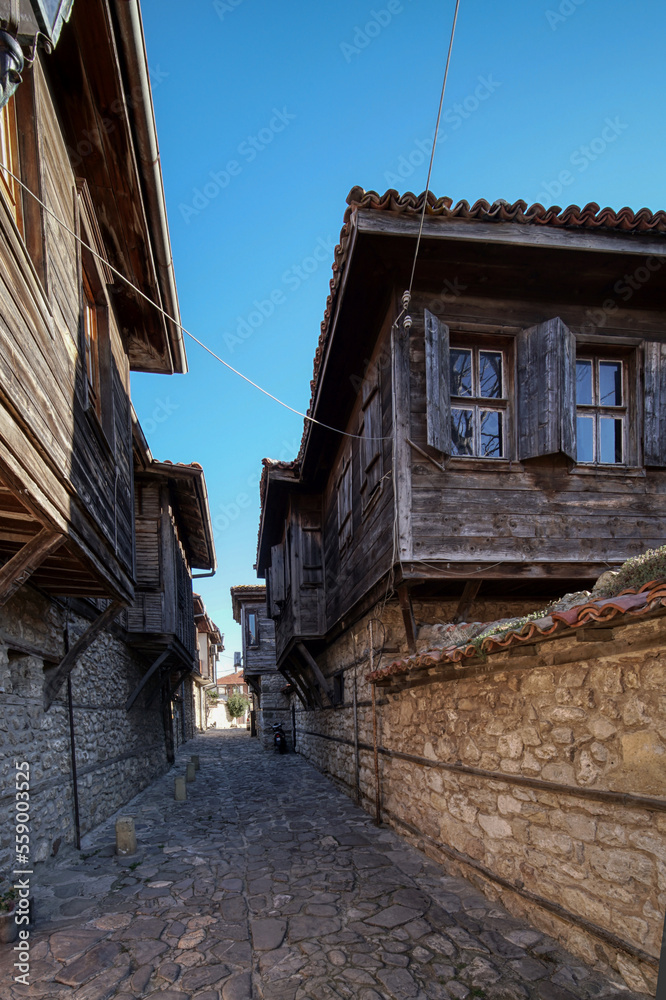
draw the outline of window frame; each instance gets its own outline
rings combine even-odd
[[[576,467],[608,470],[625,469],[632,466],[634,448],[635,418],[632,425],[631,414],[636,411],[633,404],[631,359],[626,352],[615,349],[610,344],[605,347],[580,343],[576,353],[576,387],[578,362],[586,361],[592,363],[592,402],[588,404],[579,403],[576,395],[575,413],[576,423]],[[622,420],[622,462],[603,462],[599,460],[599,422],[602,417],[618,419]],[[599,368],[601,363],[616,363],[621,365],[621,384],[622,404],[609,406],[599,402],[600,383]],[[582,416],[593,417],[593,445],[594,459],[589,461],[578,458],[578,418]]]
[[[248,610],[246,613],[246,639],[248,648],[256,648],[260,645],[259,622],[258,614],[256,610]],[[250,625],[250,619],[254,619],[254,632]]]
[[[12,95],[9,101],[0,111],[0,163],[14,174],[20,177],[20,164],[19,141],[16,102],[16,95]],[[22,238],[25,236],[23,206],[21,188],[18,182],[3,170],[0,169],[0,189],[4,201]]]
[[[451,459],[458,461],[478,460],[485,462],[509,462],[512,458],[512,429],[511,425],[512,379],[511,357],[508,343],[503,339],[499,342],[495,339],[486,341],[481,339],[456,336],[451,333],[449,351],[449,369],[447,374],[449,379],[452,444]],[[479,395],[480,365],[480,353],[496,354],[501,356],[502,397],[487,397]],[[498,455],[480,455],[481,431],[481,412],[497,412],[502,416],[501,445],[502,454]],[[455,351],[467,351],[471,353],[472,379],[472,394],[468,396],[454,394],[452,384],[452,356]],[[453,415],[456,410],[472,410],[473,432],[473,454],[457,454],[453,449],[455,441]]]

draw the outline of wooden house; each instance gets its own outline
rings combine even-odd
[[[215,690],[218,658],[224,649],[224,637],[208,614],[201,595],[194,593],[194,619],[196,631],[195,639],[197,651],[195,669],[193,674],[195,707],[195,725],[201,732],[207,728],[208,706],[205,692]]]
[[[253,731],[266,747],[272,746],[272,734],[271,725],[279,721],[288,732],[290,711],[289,700],[285,693],[285,679],[277,669],[275,635],[275,623],[268,612],[266,586],[254,584],[231,587],[232,606],[234,619],[241,627],[243,673],[253,697],[253,712],[254,726]]]
[[[152,678],[157,678],[163,689],[163,706],[166,713],[173,712],[172,702],[179,688],[182,704],[194,700],[194,718],[201,719],[201,697],[198,686],[209,681],[209,649],[205,650],[204,664],[205,676],[201,674],[200,629],[202,603],[199,596],[196,606],[192,588],[192,571],[198,569],[209,575],[216,571],[216,559],[204,473],[200,465],[155,461],[134,415],[134,513],[136,580],[134,599],[122,616],[129,643],[151,664],[125,705],[129,710]],[[171,726],[166,723],[168,759],[174,755],[169,738]],[[181,730],[186,715],[184,707],[181,712]]]
[[[181,334],[151,96],[138,3],[94,0],[76,3],[51,55],[41,47],[12,99],[0,111],[0,452],[0,601],[5,602],[28,578],[48,595],[106,599],[89,641],[134,598],[133,466],[129,371],[186,372],[186,358]],[[115,268],[175,319],[172,323],[111,269]],[[67,672],[72,657],[55,676],[45,701],[50,704]],[[23,19],[17,40],[28,43]]]
[[[428,198],[411,302],[402,301],[410,276],[424,198],[390,191],[382,196],[355,187],[350,193],[316,357],[310,411],[296,462],[264,462],[257,570],[266,579],[269,613],[276,623],[277,663],[308,705],[332,705],[336,696],[327,649],[367,612],[398,601],[403,626],[390,637],[394,649],[414,650],[420,624],[483,616],[492,602],[510,602],[512,612],[538,606],[566,591],[588,587],[604,571],[664,540],[666,533],[666,336],[664,329],[666,214],[586,207],[561,210],[501,202],[452,205],[449,199]]]

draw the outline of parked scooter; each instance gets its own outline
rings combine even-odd
[[[271,728],[272,728],[274,735],[274,747],[279,753],[283,754],[288,752],[288,747],[285,733],[280,723],[274,723]]]

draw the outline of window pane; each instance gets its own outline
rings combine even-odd
[[[577,386],[576,387],[576,403],[584,405],[591,405],[593,401],[592,394],[592,362],[588,360],[577,360],[576,365]]]
[[[473,436],[473,411],[453,408],[451,412],[452,426],[452,455],[474,455]]]
[[[452,396],[472,396],[472,352],[468,350],[452,349],[450,352],[450,391]]]
[[[594,418],[591,416],[579,416],[577,418],[577,462],[594,462]]]
[[[480,351],[479,356],[479,393],[481,397],[488,398],[502,398],[502,354],[497,352]]]
[[[599,362],[599,384],[600,404],[606,406],[618,406],[622,405],[622,364],[619,362]]]
[[[501,458],[503,453],[502,442],[502,414],[496,411],[481,411],[481,426],[480,430],[481,436],[481,456]]]
[[[600,451],[599,462],[606,464],[618,464],[622,463],[622,420],[608,417],[600,417],[600,426],[599,430],[600,446]]]

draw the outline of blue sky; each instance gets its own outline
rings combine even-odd
[[[186,8],[173,0],[143,0],[143,13],[183,324],[233,365],[301,411],[307,408],[313,357],[325,306],[334,252],[350,187],[423,191],[455,0],[339,0],[334,4],[277,4],[272,0],[193,0]],[[655,53],[666,34],[666,6],[659,0],[628,4],[622,0],[511,0],[462,0],[430,190],[458,199],[524,199],[529,202],[665,208],[664,165],[666,158],[666,66]],[[156,459],[202,463],[206,474],[220,569],[215,577],[197,584],[212,615],[226,635],[225,668],[240,645],[240,633],[232,618],[229,586],[253,581],[259,510],[258,484],[262,457],[295,458],[303,420],[263,397],[188,341],[188,376],[133,375],[133,399]]]

